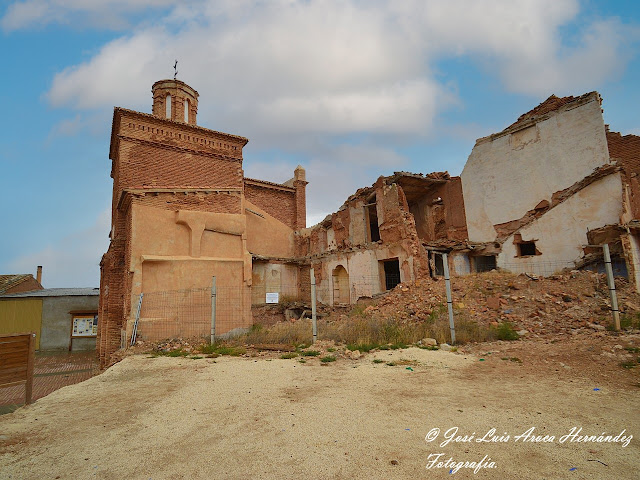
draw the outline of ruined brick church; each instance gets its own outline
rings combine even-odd
[[[212,277],[216,276],[219,285],[236,288],[240,292],[236,327],[248,327],[251,323],[252,255],[268,258],[294,258],[294,231],[306,227],[305,171],[299,166],[290,182],[280,184],[245,178],[242,167],[242,151],[249,139],[197,126],[198,92],[180,80],[161,80],[152,85],[153,106],[151,115],[121,108],[114,108],[110,150],[113,184],[111,242],[101,262],[100,324],[98,351],[103,362],[131,335],[133,303],[132,298],[144,292],[175,291],[211,285]],[[299,267],[295,266],[290,273],[296,277]]]
[[[448,267],[454,276],[500,268],[515,272],[531,271],[546,275],[563,268],[597,268],[603,257],[598,245],[608,243],[621,270],[637,288],[640,284],[640,204],[637,179],[640,174],[640,137],[610,132],[603,120],[600,95],[594,91],[578,97],[551,97],[500,132],[477,140],[460,178],[441,171],[425,175],[397,172],[355,192],[338,210],[313,227],[306,229],[305,170],[299,166],[291,179],[281,184],[244,177],[242,161],[246,138],[197,126],[198,92],[175,78],[154,83],[152,115],[119,108],[114,110],[110,150],[113,183],[111,243],[101,262],[98,350],[102,364],[132,337],[139,294],[152,295],[210,287],[215,276],[217,285],[234,292],[233,300],[219,305],[218,315],[230,320],[215,331],[218,335],[253,325],[252,306],[265,304],[265,293],[281,293],[302,301],[309,300],[310,268],[314,268],[319,302],[330,305],[349,304],[422,277],[436,277],[443,272],[443,253],[448,253]],[[158,318],[149,312],[144,313],[147,337],[153,339],[153,325],[184,326],[186,316],[177,311],[171,318]],[[187,293],[173,295],[171,302],[188,305]],[[208,332],[199,327],[191,332],[204,337]]]

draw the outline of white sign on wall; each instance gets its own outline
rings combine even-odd
[[[266,303],[278,303],[279,301],[279,293],[275,292],[273,293],[270,292],[266,293]]]
[[[77,337],[97,336],[98,316],[96,315],[86,316],[73,316],[73,325],[72,336]]]

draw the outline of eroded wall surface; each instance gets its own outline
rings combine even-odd
[[[586,177],[595,169],[609,162],[608,149],[599,97],[596,92],[574,104],[565,106],[536,121],[518,125],[501,133],[480,139],[476,143],[461,175],[465,204],[469,239],[478,242],[491,242],[497,237],[493,226],[520,218],[542,201],[551,201],[553,193],[564,189]]]
[[[587,231],[609,224],[617,223],[622,211],[621,195],[622,185],[620,174],[616,173],[607,176],[587,186],[519,231],[523,241],[535,241],[536,248],[542,254],[532,256],[518,257],[517,246],[514,242],[514,234],[507,237],[502,246],[502,250],[497,259],[498,267],[509,270],[530,271],[545,275],[552,274],[579,260],[583,254],[583,246],[589,243],[587,236]]]
[[[583,256],[589,230],[619,223],[624,212],[625,185],[620,166],[611,161],[599,94],[593,92],[579,97],[551,97],[502,132],[478,140],[461,175],[465,203],[469,240],[473,242],[492,242],[500,247],[497,258],[497,267],[515,271],[529,271],[548,275],[573,264]]]
[[[412,281],[428,272],[428,259],[417,233],[414,218],[411,213],[401,186],[396,183],[387,183],[382,176],[372,187],[360,189],[346,201],[342,208],[314,227],[302,232],[298,243],[307,247],[305,254],[315,271],[319,301],[327,304],[356,302],[360,297],[369,297],[386,290],[383,261],[398,261],[399,282]],[[348,276],[348,294],[343,294],[337,279],[342,267]],[[379,240],[372,238],[372,229],[378,226]],[[370,216],[368,209],[375,209],[375,216]],[[375,220],[375,226],[371,226],[371,217]],[[340,282],[345,282],[340,275]]]

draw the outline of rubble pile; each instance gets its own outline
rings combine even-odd
[[[540,277],[524,274],[519,275],[494,271],[486,273],[455,277],[451,279],[454,315],[475,321],[484,326],[496,326],[504,322],[510,322],[521,336],[526,335],[542,337],[564,334],[574,334],[584,331],[603,331],[612,323],[610,299],[605,275],[593,272],[573,270],[569,272],[546,277]],[[446,315],[446,295],[444,278],[435,281],[425,280],[400,284],[377,302],[364,308],[364,314],[385,317],[393,317],[400,321],[421,321],[437,315]],[[640,311],[640,297],[624,278],[615,278],[619,306],[622,316],[633,316]]]

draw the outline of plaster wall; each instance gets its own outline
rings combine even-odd
[[[453,265],[453,270],[452,274],[457,275],[467,275],[471,273],[471,269],[469,257],[467,254],[452,254],[451,257],[451,261]]]
[[[77,296],[42,297],[42,337],[40,343],[40,350],[68,350],[71,337],[72,315],[70,312],[98,312],[99,296]],[[87,338],[74,338],[72,346],[74,351],[79,350],[93,350],[96,346],[96,337],[89,337]]]
[[[349,240],[352,245],[362,245],[366,243],[367,239],[367,228],[365,220],[365,215],[364,200],[359,200],[349,207],[350,218],[349,231]]]
[[[588,103],[552,114],[549,118],[513,133],[479,139],[474,147],[461,175],[469,238],[473,241],[486,242],[494,240],[496,235],[493,225],[521,218],[528,210],[532,209],[542,200],[550,201],[553,193],[562,190],[586,177],[596,168],[609,162],[608,149],[600,103],[594,95]]]
[[[140,293],[151,294],[155,292],[164,292],[211,287],[214,275],[219,290],[218,299],[216,334],[223,334],[233,328],[250,326],[251,320],[251,257],[245,248],[246,218],[242,215],[188,211],[175,211],[156,208],[134,203],[131,207],[132,218],[130,256],[130,273],[132,277],[132,294],[129,320],[133,319],[136,309],[136,295]],[[141,318],[153,307],[152,303],[157,296],[147,295],[144,300]],[[129,321],[126,328],[130,334],[133,321]]]
[[[294,238],[292,229],[257,206],[245,200],[245,207],[264,215],[261,217],[250,212],[246,212],[247,232],[247,250],[253,254],[285,258],[289,258],[294,256]]]
[[[528,269],[538,274],[549,275],[582,257],[582,245],[588,244],[587,231],[607,225],[617,223],[622,212],[620,194],[622,186],[620,174],[616,173],[605,177],[589,185],[530,224],[519,231],[523,241],[535,240],[536,247],[542,255],[517,257],[517,246],[513,243],[514,235],[507,238],[497,259],[497,267],[517,271],[524,271]]]
[[[257,305],[266,303],[266,293],[279,293],[281,301],[284,295],[294,298],[298,297],[298,266],[279,263],[253,262],[252,285],[252,304]]]
[[[412,278],[413,259],[406,252],[406,245],[398,244],[391,247],[384,246],[347,252],[342,252],[320,259],[322,272],[317,277],[321,277],[317,289],[318,301],[327,304],[333,304],[334,298],[333,271],[340,265],[344,267],[349,276],[350,302],[354,303],[361,297],[369,297],[383,291],[383,282],[384,278],[380,268],[380,261],[398,258],[400,266],[400,281],[406,281]]]

